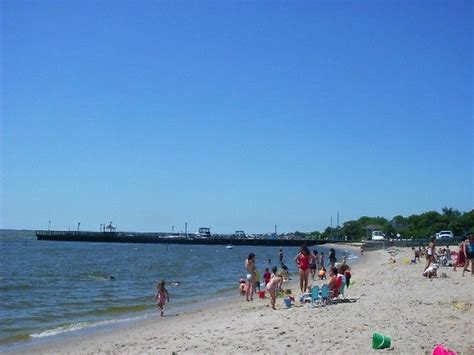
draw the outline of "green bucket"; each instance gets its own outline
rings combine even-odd
[[[389,348],[391,345],[391,338],[380,333],[378,333],[374,332],[372,338],[372,348],[375,349],[380,349]]]

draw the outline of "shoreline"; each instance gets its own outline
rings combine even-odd
[[[138,314],[131,314],[122,316],[124,317],[87,322],[91,324],[71,323],[66,326],[59,326],[55,328],[47,329],[22,341],[10,342],[3,343],[0,349],[0,353],[20,353],[41,347],[76,339],[83,337],[88,337],[92,333],[105,333],[135,326],[142,323],[158,317],[154,305],[152,310],[148,310]],[[241,298],[237,291],[237,287],[229,289],[220,294],[213,294],[209,295],[209,299],[199,299],[189,303],[182,304],[175,306],[172,302],[167,311],[168,317],[174,317],[191,313],[197,309],[203,309],[208,310],[210,303],[213,307],[230,302],[240,302]],[[348,252],[351,265],[356,264],[359,258],[353,249],[349,246],[334,244],[326,244],[323,248],[335,247],[338,253]],[[298,273],[294,271],[290,273],[290,282],[284,284],[285,288],[291,287],[294,295],[299,288]],[[288,255],[285,262],[290,266],[293,262],[293,255]],[[259,297],[255,294],[255,298]]]
[[[312,309],[299,303],[288,309],[283,307],[281,298],[277,298],[277,311],[272,311],[269,306],[269,299],[247,302],[237,295],[223,303],[215,302],[176,316],[154,317],[117,329],[110,329],[94,333],[86,337],[81,336],[57,341],[12,352],[24,354],[33,352],[42,354],[61,353],[204,353],[368,353],[384,352],[388,350],[371,350],[371,333],[379,332],[392,337],[391,354],[430,354],[435,345],[440,343],[461,354],[474,354],[474,341],[472,335],[474,327],[474,278],[470,276],[461,277],[461,272],[453,272],[451,268],[441,268],[440,273],[445,272],[448,277],[429,280],[421,276],[425,264],[410,265],[402,262],[411,256],[411,248],[392,248],[367,252],[351,267],[354,283],[346,291],[346,295],[352,302],[341,302]],[[292,289],[294,295],[298,295],[297,278],[283,286]],[[395,254],[396,263],[389,263],[389,256]]]

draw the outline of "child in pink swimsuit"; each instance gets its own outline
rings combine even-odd
[[[166,302],[169,302],[169,294],[166,288],[165,287],[165,281],[163,280],[157,284],[157,291],[155,297],[158,301],[157,305],[160,310],[160,313],[163,318],[164,315],[164,306]]]

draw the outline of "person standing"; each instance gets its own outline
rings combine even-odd
[[[255,272],[256,268],[255,263],[255,255],[254,253],[250,253],[245,261],[245,266],[247,273],[247,277],[246,275],[247,281],[246,300],[249,301],[253,301],[254,288],[255,284]]]
[[[329,258],[330,268],[334,268],[337,261],[336,254],[336,252],[334,248],[330,248],[329,254]]]
[[[453,271],[456,271],[457,267],[464,267],[464,266],[466,262],[464,246],[465,242],[467,239],[467,237],[463,237],[461,243],[459,244],[459,248],[457,254],[456,260],[454,264]]]
[[[164,315],[164,306],[166,302],[169,302],[169,294],[165,286],[165,281],[163,280],[159,282],[157,286],[157,290],[155,295],[155,299],[158,301],[157,306],[159,308],[161,317],[165,316]]]
[[[310,270],[313,282],[315,279],[315,275],[317,274],[318,264],[318,252],[317,250],[313,250],[313,258],[310,265]]]
[[[424,273],[429,266],[434,262],[435,258],[435,242],[436,238],[435,237],[431,237],[429,245],[428,245],[426,258],[427,262],[426,266],[423,272]]]
[[[464,267],[462,276],[464,276],[465,272],[466,272],[470,262],[471,264],[471,276],[474,276],[474,234],[471,234],[469,238],[465,240],[463,250],[464,250],[465,260],[465,265]]]
[[[279,261],[282,266],[283,262],[283,250],[280,248],[278,255],[279,257]]]
[[[297,265],[299,270],[300,282],[300,288],[302,295],[306,291],[308,284],[308,279],[310,270],[309,269],[311,262],[313,258],[307,246],[305,245],[301,247],[301,251],[298,253],[294,259]]]

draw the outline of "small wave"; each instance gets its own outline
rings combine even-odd
[[[138,312],[153,308],[154,307],[150,304],[139,304],[141,305],[123,306],[115,306],[103,309],[91,311],[89,314],[90,315],[98,316],[102,315],[113,314],[119,314],[133,312]]]
[[[81,322],[77,323],[65,324],[55,328],[46,330],[39,333],[30,334],[32,338],[39,338],[57,335],[63,333],[71,332],[93,327],[112,324],[131,320],[133,318],[126,318],[128,319],[108,320],[92,322]]]

